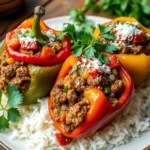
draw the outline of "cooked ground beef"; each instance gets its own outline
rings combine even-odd
[[[116,80],[114,83],[113,85],[112,83],[111,90],[113,93],[117,93],[120,92],[121,88],[123,85],[123,84],[122,80]]]
[[[76,78],[74,85],[75,89],[79,92],[82,92],[84,90],[86,82],[83,78],[79,76],[79,77]]]
[[[53,89],[51,95],[52,95],[53,105],[51,109],[55,110],[54,111],[54,115],[55,119],[61,122],[65,131],[67,133],[71,132],[79,126],[81,125],[84,120],[91,106],[90,102],[88,100],[84,95],[84,90],[93,87],[98,88],[104,91],[105,93],[105,88],[109,88],[110,89],[110,93],[106,93],[107,96],[112,106],[115,106],[118,101],[119,96],[123,88],[123,83],[121,79],[119,79],[119,77],[118,73],[116,69],[114,69],[111,71],[112,72],[107,74],[105,73],[96,77],[89,76],[87,79],[83,79],[78,72],[79,71],[75,71],[71,74],[69,74],[65,77],[61,79],[57,82],[55,87]],[[66,89],[67,86],[67,91]]]
[[[127,45],[120,45],[117,50],[118,50],[117,53],[126,54],[131,54],[138,55],[144,53],[147,55],[150,55],[150,41],[148,45],[134,45],[131,47]]]
[[[97,77],[95,78],[91,76],[89,76],[88,80],[87,78],[87,83],[92,86],[94,87],[99,86],[102,79],[101,77]]]
[[[90,108],[90,105],[87,99],[85,98],[83,99],[82,99],[77,103],[73,106],[71,106],[66,116],[65,124],[66,123],[68,125],[70,125],[74,127],[75,128],[77,128],[83,121],[87,113]],[[66,127],[65,129],[64,127],[65,131],[66,131]],[[67,131],[67,132],[71,132],[69,131]]]
[[[9,58],[8,54],[4,51],[0,58],[0,89],[4,91],[5,94],[6,92],[6,87],[8,83],[11,84],[17,85],[19,89],[20,89],[22,93],[26,92],[27,88],[28,89],[30,82],[30,78],[31,78],[29,74],[29,72],[27,66],[24,62],[15,60],[14,63],[10,64],[7,63],[7,61]]]
[[[57,40],[58,41],[54,41],[52,47],[53,48],[57,51],[55,52],[58,52],[62,49],[63,45],[61,41]]]
[[[119,38],[118,40],[116,35],[116,39],[112,40],[108,40],[102,37],[100,37],[100,41],[102,41],[104,43],[113,43],[117,44],[117,49],[116,53],[121,54],[131,54],[138,55],[143,53],[147,55],[150,55],[150,34],[147,34],[147,33],[143,31],[138,27],[135,27],[140,30],[139,31],[141,30],[141,31],[143,35],[144,36],[140,38],[142,38],[141,41],[137,42],[134,42],[134,36],[136,35],[132,35],[132,40],[127,40],[129,39],[123,40],[121,40],[121,36],[119,34]],[[120,22],[119,20],[115,25],[119,24]],[[113,34],[117,34],[118,31],[116,30],[117,31]],[[115,28],[116,27],[112,28],[115,29]],[[121,23],[124,24],[126,23]],[[113,30],[112,31],[113,33]]]

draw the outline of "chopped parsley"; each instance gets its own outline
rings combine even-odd
[[[66,92],[68,91],[68,86],[64,86],[63,91]]]
[[[143,25],[149,26],[150,24],[150,1],[148,0],[101,0],[100,3],[100,9],[108,13],[109,14],[120,16],[128,16],[133,17],[140,21]]]
[[[15,85],[12,85],[8,84],[6,88],[8,96],[8,100],[6,104],[3,104],[2,101],[2,91],[0,91],[0,113],[1,111],[0,116],[0,131],[4,131],[5,129],[9,128],[9,122],[15,122],[19,121],[19,120],[21,116],[19,110],[17,109],[18,105],[22,104],[23,100],[23,96],[22,94]]]
[[[113,23],[109,26],[100,25],[99,23],[98,27],[101,33],[101,36],[106,39],[109,40],[114,40],[116,38],[115,34],[111,32],[112,30],[115,26],[115,24]]]
[[[83,67],[81,67],[78,72],[80,73],[78,74],[82,74],[85,68]]]
[[[106,55],[101,53],[102,52],[109,52],[113,53],[116,49],[116,46],[113,44],[106,44],[97,39],[99,38],[97,37],[91,36],[93,35],[82,30],[76,29],[75,25],[71,24],[67,24],[67,26],[65,26],[60,35],[58,38],[62,38],[65,34],[67,34],[71,40],[72,46],[72,54],[73,54],[78,57],[79,56],[84,53],[86,57],[87,58],[89,59],[93,57],[97,58],[99,61],[106,64],[108,59],[105,57],[107,57]],[[100,26],[99,27],[103,32],[102,36],[107,36],[107,39],[110,38],[112,39],[115,38],[115,34],[114,36],[112,32],[111,34],[110,32],[113,27],[113,26],[110,27]]]
[[[74,65],[70,71],[69,74],[71,74],[75,71],[77,70],[77,65]]]
[[[93,21],[88,19],[87,18],[85,14],[85,12],[89,9],[91,9],[93,12],[98,13],[100,9],[99,5],[96,4],[95,0],[85,0],[81,8],[79,9],[70,9],[69,8],[68,13],[71,19],[78,27],[79,28],[84,31],[92,34],[95,27],[95,25]]]

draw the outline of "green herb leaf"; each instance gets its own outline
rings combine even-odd
[[[78,57],[79,56],[81,55],[83,51],[83,47],[75,47],[77,48],[73,49],[72,54],[73,54]]]
[[[101,35],[100,36],[108,40],[114,40],[116,38],[115,34],[111,32],[112,28],[114,28],[115,24],[113,22],[110,26],[98,25],[99,31],[100,29]]]
[[[19,111],[15,108],[11,108],[9,109],[8,110],[8,120],[12,122],[16,122],[19,121],[21,116]]]
[[[82,66],[79,70],[79,74],[82,74],[85,68],[83,67]]]
[[[103,33],[107,33],[111,31],[112,27],[111,29],[111,26],[107,26],[101,25],[99,24],[98,26],[99,30]]]
[[[8,96],[8,98],[7,105],[4,107],[1,100],[2,96],[2,92],[0,90],[0,105],[2,106],[1,109],[3,111],[7,111],[8,115],[8,119],[4,117],[4,112],[0,118],[0,131],[4,131],[7,128],[9,128],[9,121],[14,122],[19,121],[19,120],[21,116],[19,112],[16,107],[23,102],[23,97],[19,90],[18,89],[15,85],[12,85],[8,84],[6,88]],[[10,107],[8,110],[8,106]]]
[[[98,54],[98,58],[101,63],[108,64],[108,56],[104,54],[100,53]]]
[[[101,36],[104,38],[110,40],[114,40],[116,38],[115,34],[111,33],[106,33]]]
[[[111,93],[110,92],[110,88],[109,87],[105,87],[104,89],[104,93],[107,94]]]
[[[133,17],[140,21],[143,25],[148,26],[150,25],[150,2],[147,0],[119,0],[121,1],[113,0],[101,0],[100,5],[102,10],[106,11],[108,13],[113,15],[124,16],[128,16]]]
[[[2,95],[2,91],[0,89],[0,103],[1,105]]]
[[[75,26],[73,24],[67,23],[69,24],[66,24],[64,29],[63,30],[64,33],[73,33],[75,30]]]
[[[1,116],[0,119],[0,131],[4,131],[5,129],[9,128],[9,123],[7,119],[3,116]]]
[[[88,50],[87,48],[85,52],[86,58],[90,59],[90,58],[94,57],[94,53],[97,51],[92,47],[89,47]]]
[[[8,84],[6,88],[8,96],[8,105],[13,108],[15,108],[20,104],[23,102],[23,95],[22,94],[15,85],[12,85]]]
[[[70,72],[68,73],[71,74],[75,71],[77,70],[77,65],[74,65]]]
[[[80,39],[82,44],[85,45],[89,45],[91,43],[92,39],[92,35],[88,33],[82,32],[81,34],[81,38]]]
[[[64,86],[63,91],[66,92],[68,91],[68,86]]]
[[[117,49],[117,47],[113,44],[104,44],[104,48],[106,52],[114,53]]]

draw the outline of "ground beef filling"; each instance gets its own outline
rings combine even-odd
[[[113,69],[111,73],[112,74],[104,74],[101,76],[94,77],[90,76],[86,79],[83,79],[77,71],[71,74],[69,74],[64,78],[63,78],[58,81],[57,81],[56,85],[53,89],[51,94],[52,94],[53,105],[51,109],[53,109],[54,114],[54,118],[62,123],[65,132],[69,133],[70,132],[71,132],[82,124],[91,106],[91,105],[87,98],[83,94],[86,89],[94,87],[98,88],[104,91],[113,107],[114,106],[115,106],[118,101],[119,98],[123,88],[123,82],[119,77],[118,73],[116,69]],[[106,88],[110,90],[106,91]]]
[[[136,44],[132,43],[133,42],[129,42],[125,45],[122,45],[122,44],[118,46],[117,52],[120,54],[120,53],[123,54],[133,54],[138,55],[143,53],[147,55],[150,55],[150,35],[147,35],[145,32],[144,41],[144,42]]]
[[[10,58],[5,50],[2,55],[0,57],[0,88],[5,94],[6,92],[6,87],[8,83],[11,84],[13,84],[17,86],[22,93],[26,92],[29,86],[31,78],[29,74],[29,71],[27,67],[27,64],[22,61],[19,61],[15,60],[14,63],[10,64],[8,64],[8,61]]]
[[[147,55],[150,55],[150,34],[148,34],[145,32],[144,32],[141,30],[144,36],[144,40],[140,42],[136,43],[133,42],[133,40],[129,40],[121,41],[120,43],[120,40],[116,41],[110,40],[104,39],[106,38],[101,37],[100,40],[101,41],[104,43],[114,43],[114,41],[116,45],[117,43],[117,49],[116,53],[121,54],[131,54],[138,55],[143,53]],[[120,22],[118,21],[116,24],[117,24]],[[134,35],[133,36],[134,38]]]

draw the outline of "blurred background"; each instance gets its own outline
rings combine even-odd
[[[33,16],[34,7],[38,5],[41,5],[45,7],[46,11],[45,15],[42,19],[47,19],[57,17],[59,16],[70,15],[70,18],[80,23],[85,23],[86,20],[84,19],[85,15],[90,15],[101,16],[109,18],[114,18],[118,16],[131,16],[136,18],[146,26],[150,26],[150,0],[0,0],[0,40],[2,40],[7,32],[13,29],[19,25],[25,19]]]

